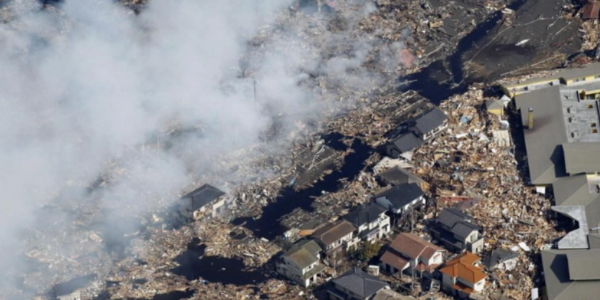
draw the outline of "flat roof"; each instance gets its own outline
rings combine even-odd
[[[600,280],[600,249],[592,249],[585,251],[571,251],[566,254],[568,263],[569,275],[571,280]]]
[[[600,172],[600,142],[588,142],[586,143],[580,142],[568,143],[562,145],[564,153],[566,172],[570,174],[591,173]]]
[[[541,254],[548,299],[553,300],[595,299],[597,299],[600,292],[600,281],[596,280],[579,280],[575,281],[570,279],[569,264],[567,254],[576,255],[591,250],[543,250]]]
[[[551,87],[516,96],[515,101],[517,106],[521,111],[522,125],[528,125],[528,109],[533,107],[534,123],[533,129],[524,129],[525,142],[530,176],[532,184],[551,184],[555,181],[557,177],[565,176],[562,148],[562,144],[568,142],[566,134],[566,128],[563,120],[562,107],[560,96],[560,90],[558,86]]]
[[[569,80],[593,75],[600,74],[600,63],[591,63],[579,68],[572,68],[561,71],[555,75],[566,80]]]

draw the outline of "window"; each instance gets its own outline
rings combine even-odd
[[[592,128],[598,127],[596,126],[598,125],[594,122],[593,122],[590,124]]]
[[[598,133],[598,130],[596,129],[592,129],[592,133]]]
[[[588,104],[587,107],[589,109],[593,109],[593,104]]]

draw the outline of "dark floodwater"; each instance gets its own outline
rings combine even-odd
[[[343,178],[352,178],[358,175],[364,166],[364,162],[370,155],[373,149],[363,143],[356,138],[350,147],[353,151],[344,158],[343,166],[339,169],[328,175],[323,179],[308,189],[297,191],[290,187],[285,188],[275,200],[263,208],[263,212],[260,218],[255,220],[249,217],[239,218],[233,221],[232,224],[239,225],[246,223],[244,226],[253,232],[255,236],[267,238],[271,240],[283,234],[287,229],[279,224],[278,220],[282,217],[290,213],[297,208],[301,208],[309,212],[312,211],[311,205],[314,197],[320,196],[323,191],[330,192],[336,192],[339,188],[339,180]],[[329,147],[342,152],[348,149],[341,141],[344,136],[337,134],[331,134],[323,138]]]

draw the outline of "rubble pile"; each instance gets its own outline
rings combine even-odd
[[[510,291],[506,295],[510,295],[515,299],[526,299],[531,288],[539,265],[538,257],[534,254],[547,244],[565,234],[556,231],[546,217],[550,207],[550,201],[544,196],[536,193],[534,187],[527,186],[520,175],[513,144],[494,138],[496,132],[508,130],[508,122],[495,115],[489,114],[481,107],[484,99],[482,90],[472,88],[465,94],[453,97],[440,105],[448,116],[449,128],[432,142],[421,147],[416,152],[411,163],[415,166],[415,173],[431,184],[430,194],[434,197],[437,211],[449,206],[462,208],[475,217],[476,223],[484,228],[485,247],[487,251],[502,247],[511,248],[522,253],[516,268],[510,271],[500,270],[491,271],[493,280],[491,294],[497,289]]]

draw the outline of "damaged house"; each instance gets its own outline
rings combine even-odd
[[[474,218],[454,208],[447,208],[442,211],[437,220],[437,225],[432,230],[433,237],[443,243],[446,248],[454,252],[461,252],[465,250],[475,253],[479,253],[482,249],[484,245],[483,238],[480,232],[481,228],[471,223]]]
[[[416,183],[422,190],[426,190],[429,188],[429,184],[422,179],[411,173],[410,171],[399,166],[394,166],[382,172],[377,175],[377,179],[383,183],[383,185],[391,185],[393,186],[405,184]]]
[[[324,268],[320,263],[320,254],[321,248],[314,240],[303,240],[296,243],[290,250],[283,254],[277,264],[277,272],[282,275],[304,287],[307,287],[314,284],[319,274],[323,272]]]
[[[355,209],[342,218],[357,228],[352,245],[362,241],[372,242],[379,239],[386,235],[390,230],[390,218],[386,214],[386,209],[376,203],[370,202]]]
[[[418,184],[414,183],[408,183],[394,186],[380,193],[375,196],[375,202],[384,208],[389,210],[394,216],[395,222],[402,218],[402,216],[413,209],[422,207],[426,201],[424,195],[424,193]]]
[[[334,252],[345,250],[354,245],[353,242],[353,236],[356,229],[352,224],[344,220],[338,220],[337,222],[325,226],[317,230],[313,233],[313,237],[328,255]]]
[[[223,216],[230,201],[224,192],[209,184],[205,184],[182,198],[178,201],[179,213],[188,221],[201,219],[204,216],[214,218]]]
[[[393,275],[399,272],[419,274],[429,276],[440,265],[444,262],[444,254],[445,250],[422,239],[414,234],[408,233],[400,233],[385,252],[381,258],[382,269],[386,272]]]
[[[401,125],[397,130],[398,134],[385,147],[387,155],[393,158],[397,158],[404,153],[411,152],[432,139],[447,128],[447,117],[443,111],[437,107]]]

